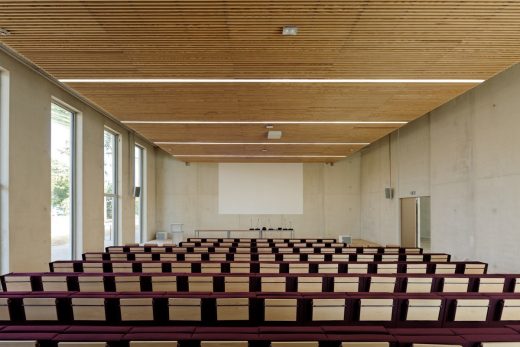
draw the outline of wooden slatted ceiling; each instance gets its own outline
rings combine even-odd
[[[519,61],[520,54],[520,2],[491,0],[331,1],[288,0],[284,1],[210,0],[190,1],[121,1],[69,1],[5,0],[0,2],[0,27],[10,30],[12,35],[0,39],[57,78],[413,78],[486,79]],[[74,88],[121,120],[413,120],[474,86],[466,84],[456,85],[315,85],[309,84],[275,85],[214,85],[74,84]],[[338,132],[333,125],[313,132],[311,137],[304,135],[308,128],[287,129],[283,139],[304,139],[308,142],[325,142]],[[151,139],[159,138],[174,141],[178,136],[178,127],[130,125]],[[218,128],[224,139],[238,139],[242,142],[255,142],[259,132],[247,126]],[[184,137],[204,142],[212,127],[202,125],[186,127]],[[299,26],[299,35],[291,38],[280,35],[282,26],[289,24]],[[226,154],[250,153],[252,148],[228,147]],[[366,137],[370,143],[391,130],[387,129]],[[344,138],[356,138],[358,130],[345,130]],[[326,153],[326,148],[309,148],[304,151]],[[165,148],[174,153],[182,148]],[[206,146],[192,151],[206,152]]]

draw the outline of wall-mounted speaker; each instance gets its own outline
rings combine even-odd
[[[136,196],[136,198],[141,196],[141,187],[134,187],[133,194],[135,198]]]

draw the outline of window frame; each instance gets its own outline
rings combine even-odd
[[[138,143],[136,142],[134,145],[134,190],[136,186],[135,177],[137,167],[136,167],[135,163],[135,151],[139,149],[140,151],[139,169],[140,175],[140,180],[139,184],[140,189],[139,202],[139,209],[140,213],[139,217],[139,243],[143,243],[145,231],[146,229],[144,224],[145,222],[145,185],[145,180],[146,176],[145,172],[146,148]],[[134,195],[134,205],[136,198]],[[134,213],[134,221],[135,219],[135,211]],[[134,241],[138,242],[138,240]]]
[[[71,205],[70,210],[70,224],[71,260],[77,259],[78,251],[78,245],[77,241],[78,237],[77,232],[78,231],[77,224],[77,208],[78,204],[77,187],[77,143],[78,139],[77,126],[77,121],[79,113],[80,112],[66,103],[52,96],[51,101],[51,112],[50,119],[52,123],[52,106],[53,104],[68,111],[71,115],[70,134],[71,138],[70,145],[70,152],[71,156],[70,165],[70,201]],[[52,224],[51,226],[51,240],[52,238]],[[52,242],[51,244],[51,255],[52,253]]]
[[[103,135],[107,132],[114,136],[113,161],[112,159],[113,175],[113,193],[106,193],[104,185],[104,177],[103,180],[103,192],[104,206],[107,197],[113,198],[114,204],[112,213],[113,227],[113,233],[112,237],[114,246],[119,244],[120,212],[120,200],[121,196],[119,192],[120,176],[119,158],[120,142],[120,134],[105,125]],[[102,213],[106,214],[106,210]],[[103,173],[104,175],[104,168]]]

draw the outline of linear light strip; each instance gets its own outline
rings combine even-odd
[[[323,142],[154,142],[155,144],[160,145],[339,145],[362,146],[368,145],[371,143],[364,143],[358,142],[354,143],[346,142],[329,142],[331,143]]]
[[[444,84],[448,83],[463,84],[483,83],[484,79],[290,79],[252,79],[202,78],[67,78],[58,80],[64,83],[350,83],[354,84],[369,83],[420,83],[433,83]]]
[[[327,155],[224,155],[226,154],[220,155],[183,155],[171,154],[175,157],[232,157],[249,158],[253,157],[264,158],[344,158],[347,156]]]
[[[407,121],[158,121],[136,120],[131,121],[122,121],[122,123],[127,124],[267,124],[333,124],[383,124],[396,125],[407,124]]]

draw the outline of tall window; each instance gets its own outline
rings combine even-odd
[[[105,130],[104,133],[104,217],[105,247],[116,245],[118,241],[117,239],[118,223],[118,205],[119,201],[118,188],[118,135],[110,130]]]
[[[75,133],[74,129],[75,113],[55,103],[52,103],[51,108],[51,189],[52,193],[51,200],[51,260],[73,259],[74,253],[73,246],[74,226],[74,147]]]
[[[134,169],[135,205],[135,242],[141,243],[143,241],[144,223],[143,212],[144,208],[144,183],[144,148],[137,145],[135,147]]]

